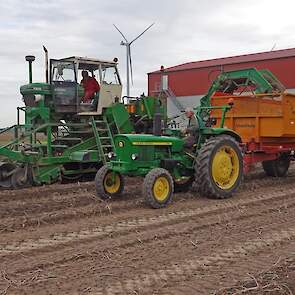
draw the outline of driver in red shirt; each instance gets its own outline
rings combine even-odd
[[[94,77],[90,77],[88,73],[89,72],[84,70],[83,69],[82,74],[83,79],[82,79],[80,84],[83,86],[84,90],[84,95],[82,98],[82,102],[86,103],[90,103],[94,96],[94,94],[100,90],[100,86],[96,79]]]

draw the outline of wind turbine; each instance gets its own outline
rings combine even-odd
[[[125,46],[126,46],[126,70],[127,88],[127,103],[130,96],[130,77],[131,75],[132,86],[133,84],[133,71],[132,66],[131,49],[131,45],[138,39],[148,30],[155,24],[153,22],[151,25],[146,28],[146,29],[130,42],[127,39],[117,26],[114,24],[113,24],[116,29],[121,35],[123,37],[124,41],[121,41],[120,45]]]

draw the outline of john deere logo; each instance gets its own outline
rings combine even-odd
[[[118,146],[122,148],[123,146],[124,148],[124,142],[123,141],[119,141],[118,144]]]

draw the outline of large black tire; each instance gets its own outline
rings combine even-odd
[[[102,166],[97,172],[95,179],[95,186],[97,194],[98,197],[102,199],[111,199],[111,198],[120,196],[124,189],[124,179],[120,173],[114,172],[107,167],[108,166]],[[115,183],[110,183],[112,176],[113,173],[115,173]]]
[[[203,196],[216,199],[221,199],[231,197],[233,193],[238,189],[243,177],[243,158],[241,150],[238,143],[233,137],[226,135],[220,135],[209,139],[206,143],[204,143],[200,150],[196,161],[195,170],[195,181],[193,185],[199,192]]]
[[[262,165],[265,172],[268,176],[277,177],[282,177],[286,176],[287,173],[290,165],[290,159],[287,157],[282,156],[282,157],[279,158],[275,160],[265,161],[262,162]]]
[[[174,192],[185,192],[189,191],[194,181],[194,176],[189,177],[186,181],[178,182],[174,181]]]
[[[146,203],[153,208],[157,209],[165,207],[171,202],[173,194],[174,188],[173,180],[171,175],[166,169],[160,168],[154,168],[146,175],[144,180],[143,187],[143,195]]]

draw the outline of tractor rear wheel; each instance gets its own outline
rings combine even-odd
[[[283,157],[283,156],[275,160],[265,161],[262,162],[262,165],[265,172],[268,176],[277,177],[282,177],[286,176],[287,173],[290,165],[290,159],[287,157]]]
[[[195,182],[194,186],[197,188],[201,195],[211,198],[220,199],[231,197],[232,195],[240,185],[243,175],[243,159],[241,150],[239,145],[233,137],[226,135],[220,135],[209,139],[202,147],[199,152],[195,166],[196,172]]]
[[[113,171],[106,166],[102,166],[98,171],[95,178],[95,186],[97,194],[98,197],[102,199],[110,199],[114,197],[120,196],[124,188],[124,180],[121,174]]]
[[[144,198],[147,204],[153,208],[157,209],[165,207],[171,202],[174,188],[173,180],[171,175],[166,169],[160,168],[154,168],[146,175],[144,180],[143,187],[143,192]]]

